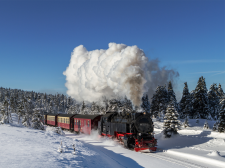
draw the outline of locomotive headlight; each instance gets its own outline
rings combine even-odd
[[[141,136],[141,133],[139,133],[139,136]]]

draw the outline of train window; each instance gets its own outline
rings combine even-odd
[[[76,118],[74,121],[74,125],[76,125]]]
[[[84,125],[86,125],[86,121],[84,119]]]
[[[88,128],[89,126],[89,119],[88,121]]]
[[[79,122],[79,125],[81,125],[81,119]]]

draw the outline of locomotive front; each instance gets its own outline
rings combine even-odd
[[[133,131],[137,133],[132,137],[135,139],[135,145],[134,150],[138,152],[139,151],[145,152],[146,151],[156,151],[157,140],[154,138],[154,134],[153,132],[154,126],[151,118],[149,114],[147,114],[144,112],[145,113],[141,113],[138,117],[134,119],[134,124],[136,131],[135,130]]]

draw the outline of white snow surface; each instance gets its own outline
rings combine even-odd
[[[198,124],[193,120],[188,120],[191,126],[187,128],[183,128],[179,131],[179,135],[165,139],[162,135],[162,130],[163,122],[154,122],[155,128],[155,136],[158,140],[158,148],[156,153],[139,153],[124,148],[119,143],[107,138],[100,138],[96,132],[92,132],[92,135],[76,134],[65,131],[65,136],[60,135],[52,131],[52,129],[48,128],[44,131],[40,130],[30,129],[14,123],[16,123],[15,119],[13,124],[4,124],[0,125],[0,168],[23,167],[23,168],[38,167],[83,167],[98,168],[102,167],[109,168],[113,167],[119,168],[125,167],[130,168],[149,167],[153,167],[153,166],[161,168],[172,167],[225,167],[225,133],[212,132],[212,129],[204,130],[203,127],[205,120],[199,120]],[[59,154],[58,149],[62,140],[62,144],[63,152]],[[208,121],[210,127],[211,129],[215,121]],[[73,154],[73,143],[76,147],[76,155]],[[14,113],[13,118],[17,117]]]

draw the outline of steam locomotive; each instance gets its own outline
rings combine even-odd
[[[70,114],[45,114],[45,122],[47,125],[56,126],[60,127],[64,129],[81,133],[91,134],[91,130],[98,130],[99,134],[103,136],[109,137],[113,139],[115,138],[127,148],[130,149],[134,149],[136,152],[141,151],[143,152],[148,151],[156,151],[157,141],[154,137],[153,131],[154,127],[152,120],[149,114],[144,112],[142,113],[126,113],[108,112],[104,115],[92,115]]]
[[[156,151],[157,140],[154,138],[153,129],[154,126],[150,116],[148,113],[120,113],[114,112],[110,113],[110,112],[105,115],[102,116],[100,121],[98,123],[98,130],[100,135],[116,138],[123,143],[126,148],[133,149],[137,152],[140,151]]]

